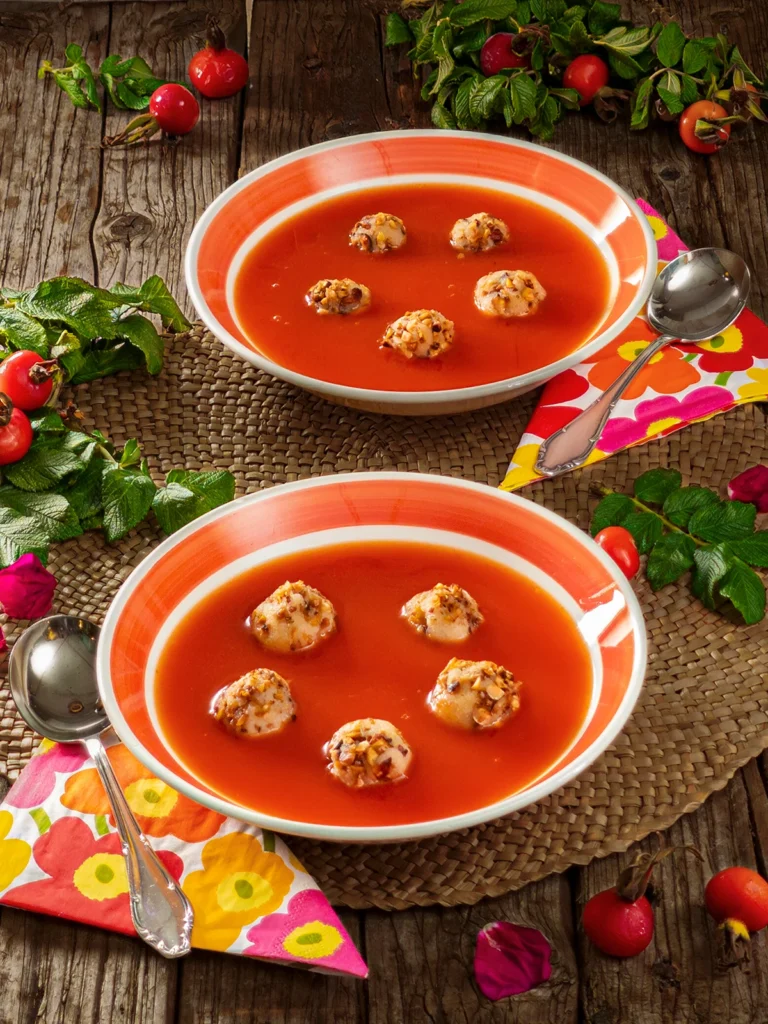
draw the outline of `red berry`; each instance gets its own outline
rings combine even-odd
[[[33,438],[33,431],[29,420],[23,411],[17,408],[13,408],[6,424],[0,427],[0,465],[5,465],[16,462],[25,456],[31,445]]]
[[[522,56],[513,49],[513,43],[517,37],[514,33],[503,32],[493,34],[485,41],[480,52],[480,63],[483,74],[487,77],[494,75],[505,69],[516,68],[529,68],[529,60],[526,56]]]
[[[206,98],[224,98],[239,92],[248,82],[249,73],[247,61],[241,54],[234,50],[226,47],[224,34],[215,19],[208,18],[208,45],[192,57],[188,70],[191,82]]]
[[[167,83],[157,88],[150,97],[149,108],[150,113],[162,131],[169,135],[179,136],[189,133],[195,126],[199,118],[200,109],[197,100],[188,89],[178,83]]]
[[[680,116],[679,127],[679,133],[682,140],[687,147],[694,152],[705,154],[710,154],[715,152],[727,142],[731,132],[731,124],[723,125],[714,129],[719,140],[718,142],[706,142],[696,136],[695,131],[697,119],[719,119],[727,116],[727,111],[721,105],[710,100],[700,100],[687,107]]]
[[[45,405],[50,398],[53,388],[53,381],[43,364],[36,375],[33,371],[33,367],[44,362],[43,357],[32,351],[22,350],[9,355],[0,365],[0,392],[5,393],[16,407],[22,410],[35,410]],[[34,379],[39,375],[39,380]]]
[[[580,94],[580,105],[584,106],[591,102],[599,90],[607,85],[609,80],[609,69],[606,63],[600,58],[592,54],[586,54],[577,57],[567,66],[563,78],[563,85],[567,88],[575,89]]]
[[[641,896],[633,903],[620,898],[615,887],[599,893],[590,899],[584,907],[582,922],[586,936],[604,953],[618,957],[636,956],[650,944],[654,930],[654,915],[650,904],[645,896]]]
[[[629,579],[633,578],[639,569],[640,563],[639,554],[632,534],[626,529],[620,526],[612,526],[602,529],[594,538],[596,542],[614,561]]]
[[[748,931],[754,932],[768,926],[768,881],[751,869],[736,866],[722,870],[710,879],[705,890],[705,904],[708,911],[718,923],[731,919],[743,923]]]

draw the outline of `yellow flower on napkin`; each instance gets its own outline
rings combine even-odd
[[[768,394],[768,368],[754,368],[746,370],[746,375],[756,383],[739,386],[738,390],[739,396],[746,399],[759,399]]]
[[[194,946],[224,951],[235,941],[244,926],[278,909],[289,891],[294,874],[278,854],[265,851],[257,838],[247,833],[234,832],[208,841],[202,851],[203,870],[193,872],[184,879],[183,888],[193,905],[195,917],[192,939]]]
[[[74,872],[73,883],[80,893],[90,899],[98,901],[114,898],[129,891],[125,859],[122,854],[98,853],[86,859]]]
[[[8,811],[0,811],[0,891],[4,890],[16,878],[23,872],[29,862],[32,850],[30,845],[26,841],[19,839],[6,839],[13,824],[13,815]]]
[[[314,959],[332,955],[344,941],[338,929],[330,925],[317,921],[312,921],[301,925],[291,931],[284,939],[282,945],[287,952],[295,956],[310,959]]]

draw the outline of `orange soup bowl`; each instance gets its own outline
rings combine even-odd
[[[487,134],[434,130],[408,130],[356,136],[315,145],[267,163],[230,186],[206,209],[190,237],[185,260],[186,284],[195,309],[210,331],[235,353],[269,373],[338,404],[386,414],[429,415],[467,411],[499,403],[524,393],[591,355],[619,334],[645,306],[656,271],[656,245],[649,223],[631,197],[608,178],[578,160],[531,143]],[[387,325],[407,310],[435,307],[457,324],[454,347],[436,359],[408,359],[377,346]],[[536,315],[508,320],[479,313],[473,303],[474,280],[495,270],[532,270],[547,290],[547,297]],[[349,219],[399,204],[391,189],[407,197],[407,220],[414,219],[404,249],[386,255],[362,253],[348,244]],[[319,316],[305,303],[304,294],[319,278],[347,277],[371,287],[374,300],[364,316]],[[496,251],[460,256],[448,242],[453,220],[477,212],[477,207],[510,218],[510,240]],[[288,240],[282,249],[272,240],[283,236]]]
[[[645,628],[637,598],[617,567],[583,531],[533,502],[479,484],[433,475],[375,472],[313,478],[268,489],[225,505],[173,534],[143,561],[119,591],[106,616],[96,658],[101,701],[120,739],[158,780],[209,809],[280,832],[339,842],[394,842],[447,833],[499,818],[548,796],[583,772],[617,737],[638,698],[646,666]],[[520,707],[501,727],[460,729],[436,717],[426,699],[438,672],[452,658],[503,664],[520,684]],[[277,655],[264,647],[251,632],[250,612],[287,575],[316,586],[334,604],[339,628],[311,649]],[[396,724],[414,753],[405,779],[355,789],[346,786],[328,770],[326,742],[342,723],[368,716]],[[281,732],[250,738],[231,733],[210,714],[214,696],[243,673],[260,667],[277,671],[290,682],[296,713]],[[460,643],[440,643],[414,629],[400,611],[403,602],[438,582],[462,584],[477,600],[485,620]]]

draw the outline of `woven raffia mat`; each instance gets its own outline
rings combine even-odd
[[[664,829],[726,783],[738,768],[768,745],[768,629],[764,623],[747,629],[705,610],[682,585],[654,594],[637,582],[649,634],[649,673],[634,715],[614,746],[575,782],[528,809],[486,826],[413,844],[376,847],[332,845],[292,839],[291,846],[335,903],[397,910],[412,905],[473,903],[485,896],[498,895],[597,856],[621,851],[653,829]],[[93,383],[75,394],[88,426],[96,426],[119,442],[138,436],[153,468],[232,468],[242,493],[307,476],[343,471],[381,469],[443,473],[497,485],[532,411],[535,395],[466,416],[430,420],[375,417],[338,408],[266,376],[236,359],[200,328],[187,339],[176,339],[159,380],[136,374]],[[554,482],[531,486],[524,493],[585,528],[595,499],[588,494],[591,479],[622,489],[644,470],[661,465],[678,466],[687,480],[722,489],[735,473],[763,458],[768,442],[765,410],[752,404]],[[160,539],[156,527],[145,525],[113,548],[92,534],[56,547],[50,566],[59,580],[55,608],[100,620],[117,587]],[[37,742],[17,717],[5,683],[0,691],[0,772],[15,777]]]

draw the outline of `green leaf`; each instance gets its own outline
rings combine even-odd
[[[529,120],[535,117],[537,109],[536,105],[537,93],[536,85],[527,74],[519,74],[509,79],[509,86],[512,103],[514,120],[516,124],[520,124],[524,120]]]
[[[683,52],[683,69],[686,74],[695,75],[706,67],[709,59],[710,50],[700,42],[696,40],[691,40],[686,43]]]
[[[23,492],[10,485],[2,485],[0,489],[0,538],[25,546],[25,550],[48,545],[50,541],[59,541],[79,536],[82,531],[76,513],[62,495]]]
[[[544,23],[548,22],[548,11],[547,0],[530,0],[531,11],[533,15],[539,22]]]
[[[18,301],[18,308],[29,315],[43,321],[59,321],[64,323],[82,338],[92,340],[99,337],[111,340],[119,335],[110,311],[120,305],[120,301],[109,293],[77,278],[60,277],[41,282]]]
[[[642,474],[634,481],[634,494],[641,502],[662,505],[671,493],[681,486],[682,476],[678,471],[664,468],[659,468]]]
[[[690,75],[684,74],[680,76],[681,84],[680,98],[686,106],[696,101],[699,97],[699,88],[695,80]]]
[[[718,583],[726,574],[732,562],[732,556],[726,544],[718,544],[712,547],[697,548],[694,554],[695,569],[692,578],[691,584],[694,595],[707,607],[714,610],[718,595]]]
[[[690,486],[677,489],[671,492],[663,504],[663,512],[666,518],[675,525],[683,529],[687,529],[691,518],[697,511],[709,505],[716,504],[720,500],[715,492],[707,488],[696,486]]]
[[[626,80],[634,80],[645,73],[645,69],[632,57],[619,51],[609,50],[608,57],[609,68],[618,76]]]
[[[76,335],[69,331],[63,329],[57,336],[50,349],[50,357],[57,359],[66,354],[80,350],[81,346],[80,340]]]
[[[730,600],[736,609],[740,613],[746,624],[754,624],[762,620],[765,614],[766,602],[766,594],[764,585],[759,575],[737,557],[731,564],[726,574],[720,581],[719,586],[720,594]]]
[[[102,498],[104,509],[103,528],[106,539],[111,543],[120,539],[145,519],[151,507],[157,488],[150,476],[137,469],[121,469],[108,463],[104,468],[102,487]]]
[[[603,36],[596,43],[603,45],[615,52],[630,56],[638,54],[648,46],[650,41],[649,31],[648,27],[640,27],[628,28],[624,26],[617,26]]]
[[[154,326],[149,320],[137,313],[123,318],[119,321],[121,334],[128,338],[131,344],[143,353],[149,374],[157,375],[161,370],[163,365],[164,343]]]
[[[433,125],[438,128],[445,129],[454,129],[457,127],[455,119],[448,109],[436,101],[431,109],[431,117]]]
[[[512,81],[501,75],[486,78],[471,94],[469,101],[470,116],[477,121],[489,118],[494,111],[496,101],[502,91],[506,86],[508,81]]]
[[[621,18],[621,4],[607,3],[602,0],[597,0],[591,6],[588,17],[588,25],[590,33],[595,36],[601,36],[608,32],[617,25]]]
[[[128,468],[132,466],[140,465],[142,459],[140,445],[136,439],[130,439],[125,444],[119,458],[119,462],[120,468]]]
[[[143,353],[132,345],[127,343],[122,343],[118,347],[102,350],[91,350],[84,356],[80,353],[73,353],[60,361],[71,374],[70,383],[76,385],[115,374],[123,370],[136,369],[145,365],[145,358]]]
[[[634,95],[630,127],[635,130],[641,130],[647,128],[649,121],[650,104],[653,91],[653,82],[650,78],[646,78],[637,83]]]
[[[663,534],[663,525],[659,517],[651,512],[636,511],[631,513],[622,520],[621,525],[631,533],[635,541],[639,554],[648,554],[654,546],[661,538]]]
[[[49,358],[50,348],[48,334],[44,327],[33,318],[16,307],[0,307],[0,336],[5,338],[9,347],[17,350],[21,349],[33,351],[45,358]]]
[[[55,409],[50,407],[43,407],[28,414],[32,428],[35,433],[63,433],[66,429],[61,417]]]
[[[657,39],[656,48],[656,54],[659,61],[664,67],[674,67],[681,60],[686,43],[686,38],[679,24],[675,21],[669,21],[664,27]]]
[[[492,20],[500,20],[516,13],[517,4],[516,0],[464,0],[464,3],[451,10],[450,19],[454,25],[468,26],[487,19]]]
[[[594,536],[606,527],[621,524],[626,517],[633,512],[634,506],[630,498],[623,494],[615,493],[604,497],[597,506],[594,512],[589,532]]]
[[[408,24],[405,20],[399,13],[393,12],[388,15],[385,24],[385,37],[384,42],[386,46],[396,46],[405,43],[411,43],[412,37]]]
[[[729,58],[729,64],[739,68],[744,74],[747,81],[753,84],[761,84],[761,80],[751,70],[744,60],[737,46],[734,46],[731,50]]]
[[[85,109],[89,108],[89,101],[79,82],[72,77],[71,72],[64,72],[53,70],[52,72],[54,80],[61,90],[65,93],[76,108]]]
[[[434,69],[429,75],[423,85],[421,91],[421,97],[426,102],[433,93],[433,87],[438,75],[438,69]]]
[[[583,51],[588,47],[590,40],[586,29],[582,21],[577,21],[571,24],[569,34],[569,42],[574,50],[578,53]]]
[[[562,16],[562,20],[568,23],[571,23],[577,21],[583,21],[587,15],[587,7],[579,5],[575,5],[566,9]]]
[[[577,90],[568,88],[549,88],[550,95],[554,96],[561,100],[568,109],[578,109],[580,104],[580,97]]]
[[[0,568],[4,568],[10,566],[24,554],[28,553],[32,553],[36,555],[45,566],[47,564],[49,551],[47,546],[34,547],[11,540],[0,534]]]
[[[52,489],[71,474],[84,469],[87,461],[70,440],[69,431],[62,434],[41,434],[36,437],[26,455],[20,460],[5,467],[4,475],[7,481],[21,490],[38,492]]]
[[[649,554],[646,571],[651,587],[655,591],[675,581],[694,565],[694,557],[696,546],[692,539],[683,533],[668,533],[660,538],[653,547]]]
[[[680,95],[681,89],[680,78],[676,72],[671,70],[666,70],[659,80],[659,85],[661,86],[676,97]]]
[[[153,275],[137,288],[118,283],[109,290],[110,295],[119,300],[122,305],[134,307],[143,311],[160,315],[164,327],[176,333],[180,333],[189,329],[191,325],[184,315],[162,278],[157,275]]]
[[[477,52],[482,49],[483,44],[488,37],[488,33],[484,24],[480,23],[462,31],[459,36],[457,41],[453,47],[453,53],[455,57],[459,58],[466,54]]]
[[[768,530],[761,530],[749,536],[733,541],[731,546],[736,556],[751,566],[768,567]]]
[[[672,115],[680,114],[684,110],[685,106],[679,96],[660,85],[657,85],[657,93],[667,110]]]
[[[693,514],[688,525],[689,532],[703,540],[713,543],[738,539],[748,536],[753,533],[757,507],[748,503],[727,500],[709,504]]]
[[[235,478],[227,471],[216,471],[203,473],[175,470],[168,474],[166,487],[158,490],[153,501],[153,509],[164,532],[170,534],[202,515],[221,505],[231,501],[235,492]]]
[[[470,101],[474,91],[483,83],[483,78],[479,75],[471,78],[467,78],[458,88],[454,96],[454,111],[459,127],[464,128],[470,127],[473,122],[473,120],[470,110]]]
[[[67,499],[79,518],[84,528],[88,528],[85,524],[102,512],[103,506],[101,494],[104,469],[104,461],[95,457],[77,477],[72,486],[59,488],[59,492]]]

